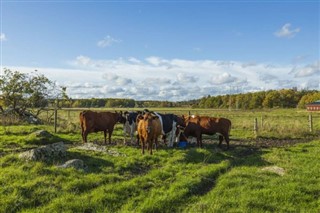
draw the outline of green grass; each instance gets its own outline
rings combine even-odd
[[[319,171],[320,163],[320,140],[310,142],[281,148],[259,149],[253,146],[235,145],[229,150],[218,149],[216,145],[209,144],[203,149],[194,148],[180,149],[160,148],[153,156],[141,154],[141,150],[135,147],[117,146],[107,147],[127,155],[115,157],[107,154],[70,148],[66,159],[61,159],[51,164],[40,162],[26,162],[18,158],[16,154],[8,154],[0,158],[0,212],[169,212],[318,212],[320,208],[320,176]],[[88,167],[88,171],[80,171],[73,169],[62,169],[55,167],[64,161],[73,158],[83,159]],[[262,171],[262,167],[273,165],[281,167],[285,170],[285,175],[281,176],[267,171]]]
[[[124,146],[122,142],[122,125],[117,125],[112,139],[118,143],[105,147],[123,155],[115,156],[100,152],[80,150],[75,147],[81,144],[80,131],[68,131],[62,127],[55,135],[52,126],[44,125],[39,126],[31,125],[0,126],[0,212],[182,212],[320,212],[320,142],[319,137],[304,138],[303,143],[293,145],[289,143],[280,147],[263,147],[251,137],[247,137],[246,130],[241,130],[241,115],[226,111],[207,111],[206,114],[215,113],[222,116],[231,118],[236,128],[232,132],[231,148],[227,151],[224,145],[222,149],[217,147],[217,141],[207,144],[201,149],[190,146],[185,149],[160,147],[152,156],[148,154],[142,155],[139,147],[129,146]],[[23,151],[39,145],[62,141],[70,146],[65,159],[58,159],[51,163],[39,162],[29,162],[19,159],[18,154]],[[84,171],[71,168],[63,169],[56,167],[70,159],[82,159],[89,168]],[[269,171],[261,170],[267,166],[277,166],[283,168],[286,173],[282,176]],[[43,129],[48,131],[54,136],[49,138],[38,138],[33,135],[34,131]],[[267,115],[274,119],[278,115],[290,117],[295,115],[294,111],[278,111]],[[88,139],[99,143],[103,142],[103,132],[89,134]],[[243,112],[244,118],[251,117],[264,112]],[[273,141],[283,138],[274,132]],[[250,138],[249,143],[245,138]]]

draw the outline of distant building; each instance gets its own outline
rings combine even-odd
[[[307,104],[306,105],[307,111],[320,111],[320,100],[317,100],[317,101]]]

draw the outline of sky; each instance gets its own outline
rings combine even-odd
[[[1,0],[1,75],[4,68],[30,73],[36,70],[61,86],[67,87],[67,94],[72,98],[131,98],[137,100],[156,100],[179,101],[197,99],[208,95],[212,96],[287,88],[308,89],[320,90],[320,1],[276,0],[253,0],[239,1],[203,0],[197,1],[177,0],[171,1],[165,0],[117,1],[95,0],[91,1],[69,0]]]

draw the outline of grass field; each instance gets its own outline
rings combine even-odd
[[[121,155],[111,155],[106,152],[98,152],[79,149],[81,138],[77,123],[77,117],[70,114],[69,118],[75,118],[74,122],[70,120],[64,124],[61,119],[57,134],[53,133],[53,125],[28,125],[0,126],[0,212],[320,212],[320,146],[318,114],[314,115],[314,133],[309,134],[307,129],[293,136],[287,131],[284,138],[277,130],[272,136],[255,138],[251,130],[246,129],[246,122],[253,124],[253,117],[264,116],[265,127],[270,121],[275,122],[280,115],[284,118],[299,117],[307,119],[307,113],[290,110],[262,111],[253,112],[199,111],[195,113],[229,117],[233,123],[231,146],[229,150],[218,148],[214,137],[207,137],[203,150],[189,145],[186,149],[161,147],[152,156],[148,154],[142,155],[139,147],[122,145],[122,127],[118,124],[113,139],[117,144],[103,146]],[[64,141],[69,147],[66,158],[50,162],[27,162],[17,157],[20,152],[43,144]],[[56,167],[69,159],[82,159],[87,166],[87,170],[63,169]],[[49,138],[36,138],[32,132],[43,129],[49,131],[53,136]],[[88,135],[89,141],[103,142],[103,133],[94,133]],[[68,119],[68,113],[64,114],[59,114]],[[280,126],[287,122],[281,119]],[[263,146],[264,141],[272,141],[264,146]],[[286,142],[277,145],[277,140]],[[300,125],[298,120],[295,125]]]

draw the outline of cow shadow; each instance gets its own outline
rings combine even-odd
[[[266,161],[261,156],[267,152],[260,148],[252,145],[248,145],[244,144],[242,145],[234,144],[230,144],[230,149],[227,149],[223,145],[221,149],[217,144],[209,143],[211,144],[202,144],[205,146],[202,148],[198,148],[194,146],[189,146],[184,149],[186,154],[184,157],[183,162],[195,164],[218,164],[224,161],[230,161],[227,167],[214,174],[214,176],[210,177],[211,181],[206,181],[205,184],[201,183],[196,187],[200,188],[191,196],[203,196],[209,192],[215,187],[217,180],[220,176],[225,174],[232,169],[236,167],[241,167],[245,166],[250,167],[261,167],[266,166],[271,164]],[[181,149],[180,147],[175,149]]]
[[[101,173],[105,167],[110,167],[114,168],[114,163],[104,159],[97,157],[96,157],[89,153],[88,154],[82,153],[84,152],[72,151],[73,152],[68,151],[66,160],[76,159],[80,159],[84,162],[86,169],[84,170],[88,173]]]
[[[220,147],[216,144],[204,144],[204,147],[202,149],[195,147],[190,147],[186,148],[186,152],[185,161],[188,163],[219,163],[225,160],[229,160],[231,167],[240,166],[263,166],[270,164],[264,160],[262,156],[265,152],[261,148],[250,145],[242,144],[244,145],[236,145],[230,144],[230,148],[228,150],[225,146]]]

